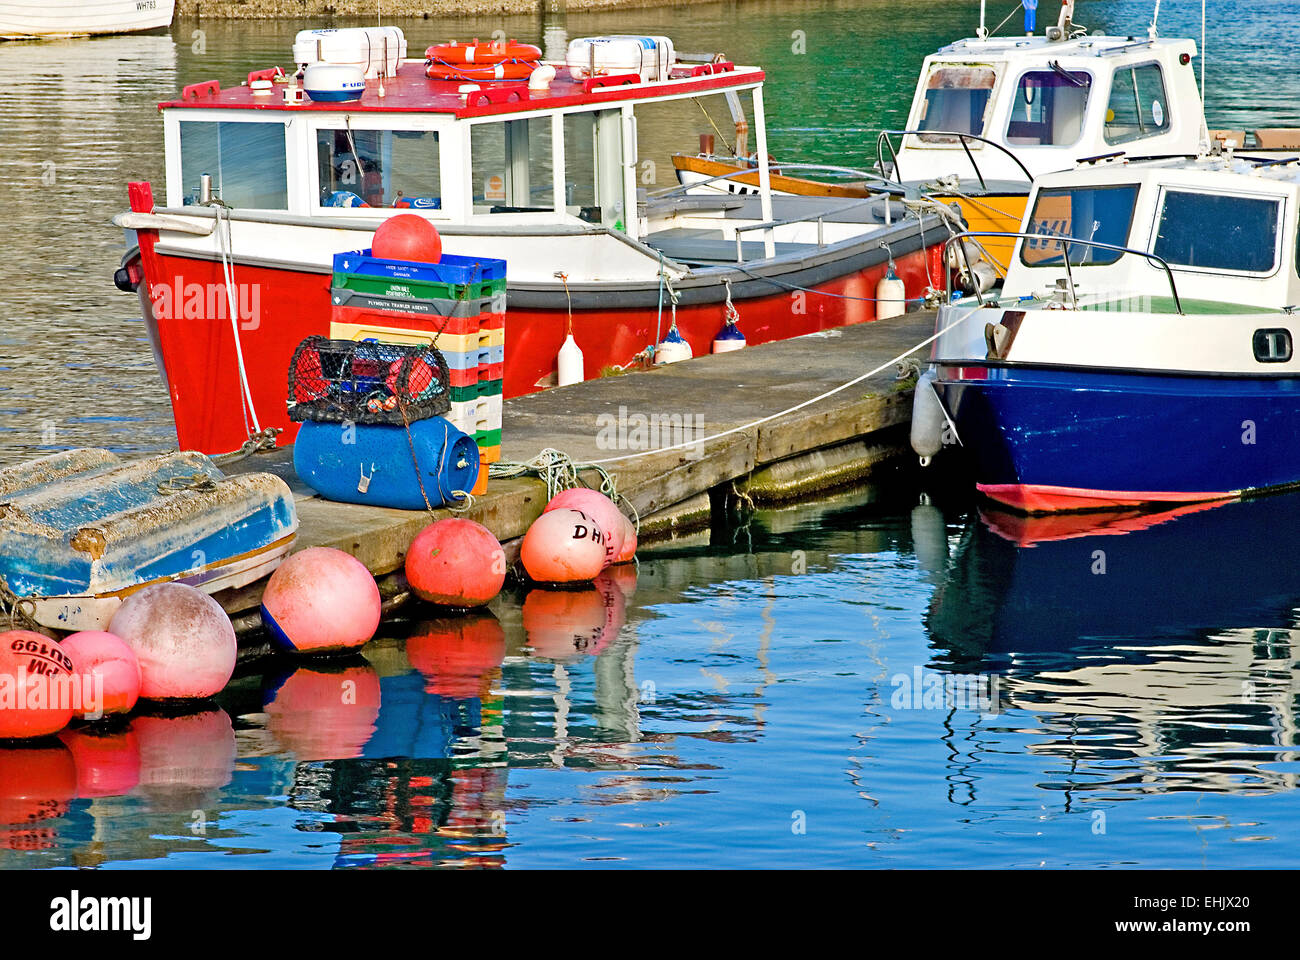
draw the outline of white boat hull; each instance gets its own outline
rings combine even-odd
[[[174,11],[174,0],[99,0],[87,4],[62,0],[0,0],[0,39],[29,39],[128,33],[164,28],[172,22]]]

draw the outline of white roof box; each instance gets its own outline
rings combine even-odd
[[[319,64],[355,66],[361,69],[366,79],[374,79],[382,73],[386,76],[394,76],[399,66],[406,56],[407,44],[402,30],[397,27],[365,27],[355,28],[304,30],[297,33],[293,47],[294,62],[303,67]]]
[[[591,76],[630,74],[638,74],[643,82],[668,79],[670,70],[677,60],[672,40],[664,36],[613,35],[572,39],[568,45],[566,62],[572,76],[580,81]]]

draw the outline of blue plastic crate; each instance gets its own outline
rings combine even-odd
[[[448,284],[465,284],[498,280],[506,278],[506,261],[498,259],[443,254],[440,262],[436,264],[381,259],[373,257],[368,249],[335,254],[332,268],[336,274],[348,274]]]

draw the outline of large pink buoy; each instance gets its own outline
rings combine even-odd
[[[606,563],[604,535],[598,524],[585,512],[569,509],[557,509],[543,514],[530,526],[521,543],[521,559],[529,577],[540,583],[578,583],[592,581]]]
[[[274,641],[286,651],[302,654],[333,654],[360,648],[373,637],[381,618],[381,600],[376,581],[362,562],[342,551],[326,547],[313,547],[294,554],[284,561],[271,576],[262,598],[261,612],[263,621]]]
[[[638,544],[638,536],[637,531],[631,520],[623,515],[624,535],[621,550],[614,560],[615,565],[629,562],[635,558],[636,551]]]
[[[139,663],[141,679],[139,697],[148,700],[186,700],[210,697],[221,691],[232,676],[238,654],[235,633],[229,617],[214,599],[196,588],[181,583],[162,583],[142,589],[125,600],[111,619],[108,632],[122,639],[133,651]]]
[[[74,713],[73,668],[72,660],[57,642],[36,632],[19,630],[0,633],[0,739],[31,739],[55,734],[69,723]]]
[[[267,715],[266,730],[300,762],[361,758],[365,745],[375,733],[381,702],[381,688],[378,674],[369,663],[357,657],[358,662],[339,669],[301,666],[267,694],[263,710]]]
[[[405,560],[406,577],[416,595],[430,603],[459,608],[470,608],[485,605],[500,592],[505,580],[506,562],[503,547],[487,528],[469,519],[452,517],[439,520],[423,529],[412,542]]]
[[[375,232],[372,243],[371,255],[379,259],[435,263],[441,262],[442,242],[437,229],[425,218],[415,214],[400,214],[388,218]]]
[[[605,535],[606,565],[616,562],[624,544],[626,519],[610,498],[598,491],[583,487],[575,487],[560,492],[545,506],[544,513],[562,509],[571,509],[581,511],[593,519]]]
[[[99,631],[86,631],[73,634],[61,641],[60,646],[72,659],[75,673],[85,689],[89,678],[96,678],[91,686],[101,697],[97,712],[104,716],[127,713],[134,708],[140,695],[141,669],[134,651],[120,638],[110,633]],[[98,719],[88,710],[82,710],[86,719]]]

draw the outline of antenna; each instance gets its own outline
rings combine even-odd
[[[977,38],[984,39],[987,37],[988,33],[986,25],[986,0],[981,0],[980,5],[980,22],[976,34]]]
[[[1201,90],[1202,110],[1204,113],[1205,95],[1206,44],[1206,0],[1202,0],[1202,27],[1201,48],[1200,52],[1201,56]]]
[[[1157,29],[1157,25],[1160,8],[1160,0],[1156,0],[1152,20],[1148,30],[1149,39],[1154,41],[1158,37]]]

